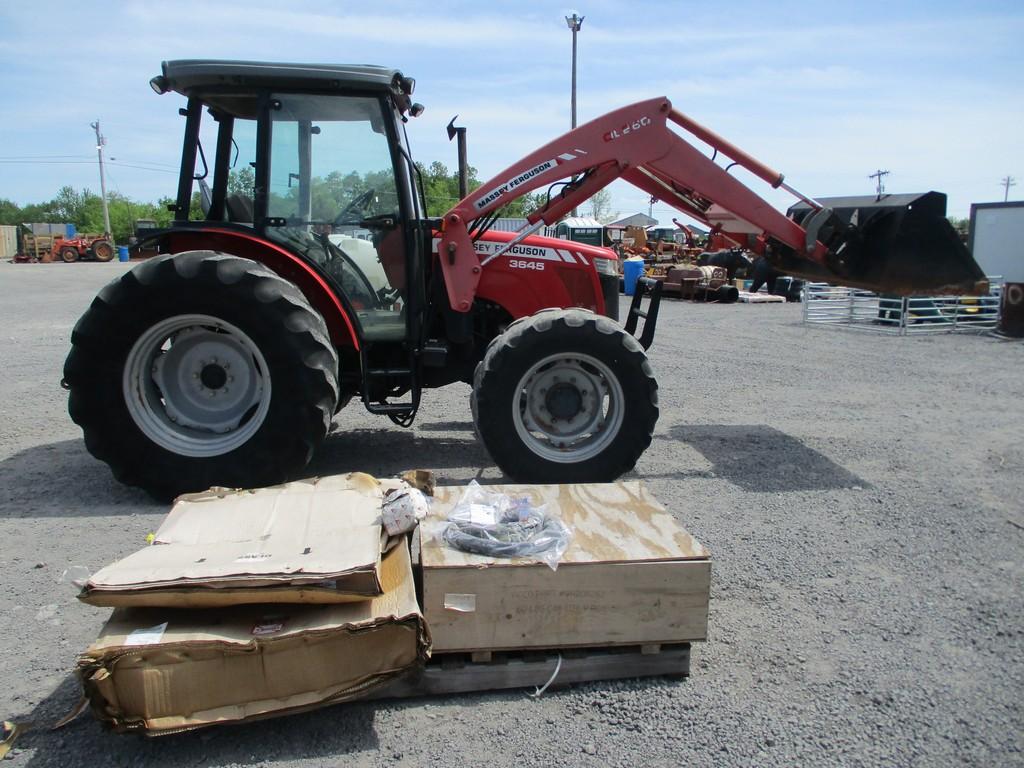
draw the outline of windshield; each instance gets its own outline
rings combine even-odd
[[[308,223],[339,228],[357,229],[364,218],[385,215],[399,216],[398,197],[390,147],[384,122],[381,102],[378,98],[305,95],[276,95],[275,100],[282,106],[270,112],[273,121],[268,216],[285,219],[288,225]]]
[[[405,249],[398,190],[385,118],[385,103],[376,97],[275,94],[270,114],[272,122],[266,235],[319,265],[333,279],[355,309],[366,337],[383,339],[404,337]]]

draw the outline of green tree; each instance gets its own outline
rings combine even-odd
[[[446,165],[438,161],[434,161],[428,166],[417,164],[422,182],[422,187],[428,215],[434,217],[442,215],[456,204],[460,200],[458,171],[449,171]],[[469,191],[473,191],[480,186],[475,167],[467,168]]]
[[[0,199],[0,225],[16,225],[22,223],[21,212],[21,208],[11,201],[6,199]]]
[[[440,216],[453,207],[460,200],[458,170],[450,171],[443,163],[436,161],[427,166],[417,164],[420,171],[428,215],[433,217]],[[547,201],[546,192],[538,192],[515,198],[501,210],[500,215],[508,217],[521,217],[537,209]],[[477,169],[468,167],[468,187],[470,192],[476,190],[481,184],[477,176]]]
[[[227,185],[227,190],[228,194],[239,194],[244,196],[253,197],[254,193],[255,181],[254,170],[250,165],[246,164],[239,168],[230,170]]]
[[[602,223],[607,223],[614,220],[618,217],[618,211],[611,211],[611,193],[607,188],[603,188],[596,193],[587,201],[592,217]]]

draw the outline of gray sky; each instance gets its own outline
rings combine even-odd
[[[861,2],[857,4],[721,2],[710,4],[592,1],[576,9],[586,17],[579,38],[579,113],[581,122],[633,101],[665,95],[680,109],[778,170],[800,191],[817,196],[872,193],[871,171],[886,168],[888,192],[939,190],[949,194],[949,213],[965,217],[972,202],[1003,200],[1000,179],[1008,174],[1020,179],[1010,198],[1024,199],[1024,52],[1024,5],[1019,2]],[[181,129],[180,96],[155,96],[146,84],[164,58],[201,57],[386,64],[417,78],[416,96],[428,110],[408,127],[415,158],[455,166],[455,148],[446,139],[444,126],[456,112],[468,130],[470,161],[486,179],[568,128],[570,34],[563,17],[574,9],[543,2],[436,2],[428,4],[293,1],[59,2],[0,4],[0,101],[6,114],[0,124],[0,196],[22,204],[50,199],[62,184],[99,189],[91,122],[99,118],[108,141],[110,187],[136,198],[153,199],[173,192]],[[624,215],[648,208],[646,195],[621,182],[613,185],[613,208]],[[740,176],[781,209],[791,201],[741,172]],[[673,212],[655,204],[654,216],[667,224]]]

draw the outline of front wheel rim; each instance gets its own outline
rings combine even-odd
[[[625,399],[621,384],[608,366],[590,355],[574,353],[549,355],[532,366],[519,381],[512,404],[512,417],[517,435],[530,451],[543,459],[557,463],[582,463],[602,453],[617,437],[624,421]]]
[[[236,326],[209,315],[190,314],[171,317],[154,324],[137,339],[127,356],[123,377],[123,395],[129,414],[146,437],[161,447],[181,456],[208,457],[225,454],[243,445],[259,430],[267,415],[271,397],[271,380],[265,359],[256,344]]]

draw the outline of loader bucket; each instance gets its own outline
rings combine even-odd
[[[986,277],[946,218],[946,195],[936,192],[907,194],[819,199],[826,211],[820,213],[804,202],[791,207],[787,214],[830,248],[825,265],[817,264],[796,253],[782,260],[783,271],[812,279],[867,289],[880,293],[905,295],[988,294]]]

